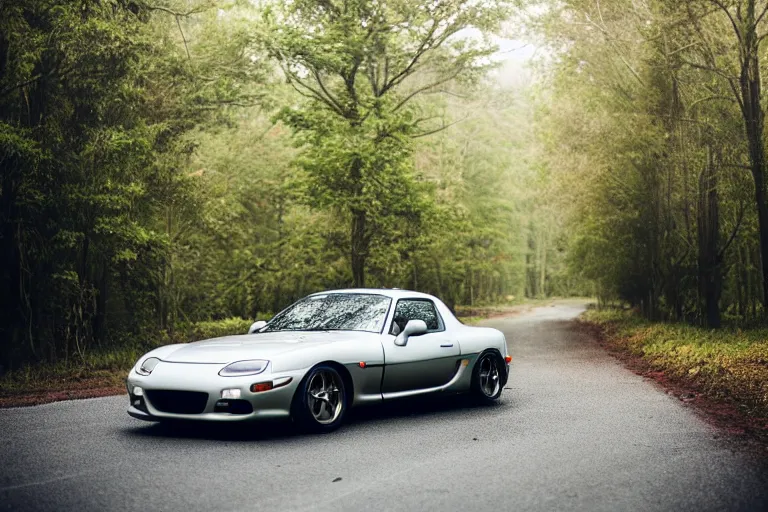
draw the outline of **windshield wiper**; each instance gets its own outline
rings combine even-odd
[[[311,328],[287,329],[277,329],[262,331],[260,332],[329,332],[333,330],[328,328],[320,327],[309,327]]]

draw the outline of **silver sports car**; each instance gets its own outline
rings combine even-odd
[[[298,301],[267,322],[255,322],[247,333],[191,343],[162,346],[142,356],[128,375],[127,386],[130,400],[129,415],[151,421],[186,419],[217,421],[239,421],[266,418],[291,418],[308,430],[329,431],[340,426],[349,407],[418,395],[470,392],[481,402],[492,402],[498,399],[507,380],[510,360],[504,336],[499,330],[467,326],[458,321],[447,306],[431,295],[403,290],[377,289],[353,289],[316,293]]]

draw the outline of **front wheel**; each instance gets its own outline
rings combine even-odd
[[[341,427],[347,408],[347,397],[343,379],[337,370],[331,366],[323,365],[318,365],[308,372],[298,388],[293,400],[292,409],[292,416],[302,429],[315,432],[329,432]]]
[[[493,352],[486,352],[481,354],[474,366],[472,378],[472,394],[482,403],[490,404],[498,400],[501,395],[503,388],[501,374],[502,369],[500,356]]]

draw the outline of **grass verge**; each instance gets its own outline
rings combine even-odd
[[[582,315],[581,320],[585,325],[595,328],[604,346],[626,362],[637,372],[659,381],[685,402],[695,402],[713,422],[736,432],[752,433],[763,440],[768,440],[768,328],[743,330],[726,328],[714,330],[677,323],[656,323],[648,321],[628,310],[592,310]]]

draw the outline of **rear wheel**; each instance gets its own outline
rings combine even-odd
[[[502,382],[502,373],[503,369],[500,356],[494,352],[489,351],[481,354],[474,366],[472,378],[472,394],[482,403],[492,403],[498,400],[501,395],[503,387]]]
[[[342,377],[334,367],[327,365],[319,365],[310,370],[302,381],[294,397],[292,407],[292,416],[302,429],[317,432],[330,432],[341,426],[347,409],[347,395]]]

